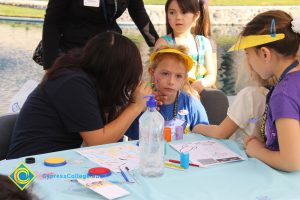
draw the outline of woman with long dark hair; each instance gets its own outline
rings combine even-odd
[[[117,33],[107,32],[97,35],[89,40],[82,50],[75,49],[57,59],[54,65],[45,75],[41,83],[29,96],[22,108],[20,113],[13,133],[8,155],[8,159],[31,155],[75,148],[79,148],[83,141],[89,146],[115,142],[120,139],[133,121],[146,108],[146,101],[143,97],[150,94],[152,91],[150,87],[140,80],[142,73],[142,63],[139,51],[135,44],[127,38]]]

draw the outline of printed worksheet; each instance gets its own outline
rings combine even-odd
[[[76,151],[93,162],[103,167],[109,168],[111,171],[116,172],[120,172],[120,168],[128,167],[131,171],[138,168],[138,161],[139,151],[137,146],[135,145],[129,144],[125,144],[123,145],[113,146],[104,148],[84,149],[80,149]]]
[[[104,179],[88,178],[86,179],[77,179],[78,182],[84,186],[90,189],[108,199],[114,199],[119,198],[124,196],[129,195],[129,192],[126,190]]]
[[[214,140],[201,140],[199,141],[170,144],[171,148],[172,147],[179,152],[189,152],[189,156],[191,164],[192,163],[197,164],[203,167],[207,167],[211,165],[219,164],[228,162],[245,160],[240,156],[232,151],[227,147],[220,143]]]

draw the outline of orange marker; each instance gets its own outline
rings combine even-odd
[[[167,142],[170,142],[171,140],[171,128],[167,127],[165,127],[164,130],[164,137]]]

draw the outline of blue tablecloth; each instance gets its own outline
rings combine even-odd
[[[184,172],[177,170],[166,168],[163,176],[158,178],[145,178],[136,173],[139,183],[121,184],[120,186],[129,191],[130,195],[120,198],[126,200],[167,200],[180,199],[197,200],[201,199],[206,200],[280,200],[292,200],[300,199],[300,172],[288,173],[283,172],[273,169],[256,159],[252,158],[248,158],[242,148],[233,141],[229,140],[219,140],[225,145],[246,159],[243,161],[235,162],[212,166],[208,168],[191,167]],[[30,186],[33,186],[33,190],[41,199],[50,200],[70,199],[77,200],[105,199],[104,198],[76,182],[73,182],[68,179],[43,179],[42,174],[86,174],[89,168],[98,166],[82,156],[74,150],[62,151],[34,156],[36,160],[36,164],[26,164],[38,176]],[[10,174],[25,158],[0,161],[0,174]],[[61,167],[47,167],[43,165],[43,160],[50,157],[63,157],[67,160],[68,164]],[[185,135],[184,141],[193,141],[207,138],[197,134]],[[178,159],[179,155],[176,151],[169,147],[167,157]],[[123,180],[119,174],[114,174],[108,179]],[[123,142],[99,146],[101,147],[113,145],[122,145]],[[96,147],[87,147],[90,148],[98,148]]]

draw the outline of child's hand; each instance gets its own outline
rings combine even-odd
[[[245,150],[248,156],[253,157],[257,157],[257,152],[261,151],[260,150],[265,148],[265,143],[261,141],[256,137],[255,136],[251,136],[246,138],[245,137],[244,144]]]
[[[138,85],[134,92],[133,96],[133,100],[135,104],[141,111],[141,112],[145,110],[146,106],[146,102],[147,102],[149,98],[144,98],[144,97],[149,95],[153,92],[152,91],[151,87],[146,84],[146,82],[142,81],[138,84]]]
[[[153,91],[154,96],[155,94],[155,99],[157,102],[157,106],[158,104],[157,110],[161,109],[158,107],[162,105],[163,105],[164,101],[168,100],[167,99],[167,96],[161,94],[157,91]]]

